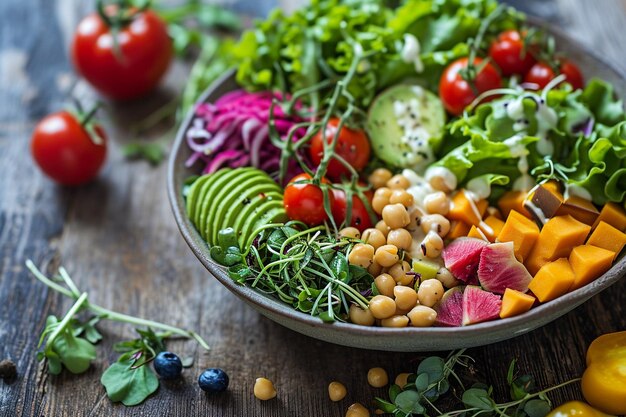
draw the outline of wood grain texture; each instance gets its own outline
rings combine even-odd
[[[365,384],[368,368],[382,365],[391,375],[414,370],[422,355],[359,350],[329,344],[294,333],[260,316],[213,280],[189,251],[175,226],[165,192],[165,163],[155,169],[143,162],[129,163],[120,156],[120,146],[131,139],[128,127],[133,121],[167,101],[184,82],[187,68],[179,64],[170,72],[165,87],[140,103],[110,106],[105,121],[112,142],[106,169],[95,183],[72,190],[53,185],[33,168],[27,148],[34,122],[44,114],[59,109],[73,80],[65,50],[73,25],[85,9],[81,0],[2,0],[0,4],[0,357],[16,361],[20,378],[8,385],[0,380],[0,416],[225,416],[292,417],[343,416],[348,405],[357,401],[368,404],[373,397],[384,393]],[[93,302],[116,310],[199,330],[213,348],[209,353],[199,351],[193,342],[175,341],[168,345],[174,352],[195,358],[194,368],[185,370],[183,380],[161,385],[158,393],[136,408],[126,408],[108,401],[98,378],[115,357],[110,345],[133,334],[131,327],[112,323],[101,326],[106,339],[98,346],[98,358],[87,373],[77,376],[65,372],[57,377],[48,376],[35,360],[36,340],[48,314],[62,315],[71,304],[36,282],[22,265],[28,257],[50,272],[61,262]],[[534,374],[542,388],[580,375],[584,367],[584,351],[591,340],[602,333],[626,329],[626,280],[616,285],[548,326],[505,342],[469,350],[476,359],[474,378],[494,384],[497,392],[504,394],[504,381],[509,360],[516,358],[522,371]],[[626,23],[626,13],[623,0],[585,1],[581,0],[557,0],[564,29],[623,67],[626,40],[617,34]],[[223,367],[231,377],[230,389],[225,395],[209,396],[200,391],[195,380],[205,367]],[[264,403],[253,398],[252,386],[259,375],[273,379],[278,391],[277,399]],[[348,387],[348,396],[338,404],[327,399],[327,383],[338,379]],[[575,384],[551,395],[556,403],[582,397]],[[74,91],[92,100],[94,94],[81,83]],[[165,130],[163,126],[143,139],[152,140]]]

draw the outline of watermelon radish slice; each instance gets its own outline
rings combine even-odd
[[[491,244],[484,248],[481,253],[478,271],[478,278],[481,285],[485,290],[499,294],[503,294],[507,288],[513,289],[525,293],[532,278],[526,268],[516,258],[514,252],[514,246],[513,242]]]
[[[463,294],[462,307],[463,311],[462,318],[462,326],[488,321],[499,317],[502,302],[499,296],[490,292],[482,290],[477,286],[467,286]]]
[[[463,286],[459,286],[450,289],[445,292],[442,298],[434,308],[437,313],[436,325],[446,327],[457,327],[462,325],[463,315]]]
[[[453,241],[443,249],[442,256],[445,265],[456,278],[468,284],[478,284],[476,273],[478,269],[481,252],[489,243],[480,239],[470,238],[458,238]]]

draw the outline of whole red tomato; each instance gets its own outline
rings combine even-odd
[[[65,110],[47,116],[38,123],[33,133],[31,143],[31,154],[43,172],[57,182],[64,185],[78,185],[88,182],[96,176],[101,168],[106,156],[106,140],[104,132],[100,126],[94,124],[94,129],[98,136],[101,143],[97,144],[83,125],[79,122],[75,116]]]
[[[371,149],[369,141],[364,131],[352,129],[342,125],[337,141],[335,149],[335,153],[341,157],[351,165],[357,172],[363,169],[369,161]],[[311,140],[309,151],[313,163],[318,166],[322,160],[324,153],[324,143],[321,130]],[[329,178],[336,181],[340,180],[342,176],[349,177],[350,173],[349,169],[336,159],[332,158],[329,163],[326,174]],[[339,123],[339,119],[335,118],[328,121],[325,131],[325,136],[328,143],[331,143],[336,133]]]
[[[534,57],[529,52],[524,50],[524,41],[518,31],[514,30],[508,30],[499,34],[496,40],[493,41],[489,49],[489,55],[500,69],[503,75],[508,76],[516,74],[524,76],[536,61]]]
[[[570,83],[574,90],[581,89],[584,87],[584,79],[580,70],[577,65],[566,59],[562,59],[560,69],[561,73],[566,76],[566,82]]]
[[[172,43],[168,35],[166,26],[159,16],[150,10],[136,12],[132,17],[132,21],[124,26],[114,35],[111,29],[98,13],[90,14],[81,21],[76,30],[71,48],[73,62],[79,73],[103,95],[119,100],[127,100],[140,97],[154,88],[167,70],[172,58]],[[113,15],[114,9],[109,8],[102,12]],[[120,50],[116,51],[114,36],[115,36]]]
[[[502,85],[501,78],[496,69],[489,63],[482,65],[482,58],[475,58],[474,63],[475,67],[482,67],[481,71],[477,74],[474,80],[470,83],[463,78],[460,72],[468,67],[469,58],[465,57],[453,61],[445,70],[441,77],[439,85],[439,94],[444,106],[448,112],[454,115],[460,115],[466,107],[474,101],[478,95],[486,91],[498,88]]]
[[[351,226],[356,228],[362,232],[366,229],[374,226],[369,216],[369,214],[364,203],[357,195],[352,195],[352,201],[351,220],[350,224],[344,226]],[[333,217],[337,226],[341,226],[345,221],[347,217],[347,201],[345,192],[343,190],[333,189],[334,203],[332,206],[332,211]],[[366,192],[365,196],[371,204],[372,192]]]
[[[308,183],[295,183],[301,181],[311,180],[311,175],[304,173],[292,178],[285,189],[283,201],[287,215],[290,219],[301,221],[310,226],[320,225],[329,218],[324,208],[324,197],[322,189],[318,186]],[[331,207],[334,203],[333,193],[329,191],[328,195]],[[329,182],[327,180],[323,180],[324,184]]]
[[[524,82],[536,84],[539,90],[545,88],[550,81],[556,77],[555,73],[549,65],[545,63],[541,62],[534,64],[524,78]],[[560,72],[566,76],[565,81],[571,84],[574,89],[575,90],[584,88],[584,79],[578,67],[570,61],[565,59],[560,59]]]

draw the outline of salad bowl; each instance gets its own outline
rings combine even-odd
[[[591,283],[554,300],[538,306],[523,314],[510,318],[476,324],[464,327],[394,328],[368,327],[347,323],[325,323],[320,319],[294,309],[269,295],[264,294],[248,286],[243,286],[233,281],[228,275],[225,268],[211,259],[207,245],[186,215],[183,191],[185,180],[190,176],[199,174],[199,167],[186,168],[185,163],[192,151],[186,145],[185,134],[192,122],[193,114],[189,113],[181,126],[169,158],[168,175],[168,194],[175,219],[184,239],[198,259],[213,277],[233,293],[265,316],[286,327],[311,337],[337,344],[366,349],[412,352],[446,350],[484,345],[512,338],[540,327],[569,312],[589,299],[617,282],[626,275],[626,258],[623,253],[609,271]],[[561,50],[577,62],[587,79],[597,76],[613,84],[618,95],[626,98],[626,71],[617,69],[599,58],[576,41],[558,30],[550,29]],[[234,70],[226,73],[204,92],[200,102],[214,102],[224,94],[239,88],[235,81]],[[535,20],[530,20],[532,24],[546,26]]]

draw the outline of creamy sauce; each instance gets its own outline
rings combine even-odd
[[[441,177],[445,185],[451,190],[455,190],[457,187],[457,179],[454,173],[450,170],[444,167],[437,166],[428,168],[425,174],[425,179],[429,182],[435,177]]]
[[[547,105],[543,99],[538,103],[538,107],[536,113],[536,118],[538,123],[537,130],[537,135],[540,139],[536,144],[537,151],[542,155],[552,155],[554,152],[554,145],[547,137],[548,132],[556,128],[558,121],[558,116],[555,110]]]
[[[476,200],[486,199],[490,196],[491,192],[491,187],[489,182],[486,177],[481,176],[475,178],[471,180],[467,183],[466,188],[473,200],[478,201]]]
[[[574,196],[590,201],[592,200],[592,196],[590,192],[585,188],[581,186],[574,184],[565,184],[565,188],[563,196],[567,199],[572,196]]]
[[[546,224],[548,220],[545,216],[542,210],[538,207],[530,200],[525,200],[524,203],[524,207],[533,214],[535,218],[539,220],[542,224]]]
[[[398,100],[393,103],[394,114],[396,122],[403,132],[400,140],[407,145],[414,157],[416,166],[422,164],[426,164],[434,161],[434,156],[429,141],[431,137],[430,133],[424,127],[421,122],[422,120],[420,112],[421,107],[418,98],[423,96],[423,89],[419,88],[412,88],[417,97],[412,99],[407,102]]]
[[[532,177],[528,175],[529,165],[527,157],[528,153],[529,153],[525,146],[521,143],[523,136],[519,135],[516,135],[502,142],[508,146],[512,157],[520,158],[517,165],[521,175],[513,184],[513,189],[517,191],[527,191],[534,186],[534,181]]]
[[[417,73],[423,72],[424,68],[423,64],[420,57],[420,53],[421,49],[419,41],[414,35],[406,33],[408,34],[404,34],[404,43],[403,47],[401,51],[401,57],[404,62],[413,64]]]

